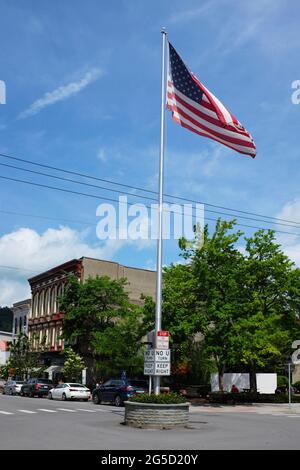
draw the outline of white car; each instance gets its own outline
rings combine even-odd
[[[20,394],[22,385],[25,383],[24,381],[8,380],[6,384],[3,388],[3,394],[13,395]]]
[[[90,397],[90,390],[82,384],[76,383],[64,383],[58,385],[50,390],[48,394],[48,398],[51,399],[69,400],[76,399],[86,401],[88,401]]]

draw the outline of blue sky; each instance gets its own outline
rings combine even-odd
[[[149,2],[133,0],[106,2],[100,0],[51,2],[0,0],[0,79],[5,81],[7,89],[7,103],[0,106],[0,152],[152,190],[157,188],[160,109],[161,27],[167,27],[170,40],[195,74],[233,113],[253,135],[258,151],[257,158],[253,160],[189,132],[172,122],[169,113],[166,117],[165,191],[169,193],[214,204],[295,220],[299,220],[300,194],[298,173],[300,168],[299,131],[300,107],[291,103],[292,82],[300,78],[299,61],[300,40],[299,29],[300,13],[296,6],[282,0],[255,0],[248,2],[233,0],[182,1],[170,0]],[[10,303],[28,295],[27,277],[73,257],[85,255],[106,258],[128,265],[155,268],[155,244],[147,242],[100,242],[96,236],[96,200],[0,180],[0,210],[57,218],[62,220],[48,220],[0,212],[0,265],[23,268],[19,271],[0,268],[0,304]],[[117,194],[72,185],[0,166],[0,175],[23,179],[116,198]],[[297,236],[279,235],[288,255],[300,263],[300,242]],[[164,263],[178,261],[178,250],[176,241],[165,242]],[[63,219],[92,222],[90,226],[72,222],[65,223]],[[0,158],[0,163],[21,164]]]

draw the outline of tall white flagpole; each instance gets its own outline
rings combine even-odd
[[[167,33],[164,27],[161,31],[162,35],[162,65],[161,88],[161,115],[160,138],[160,150],[159,173],[159,188],[158,211],[158,229],[157,252],[157,267],[156,290],[156,301],[155,324],[155,347],[157,347],[157,332],[161,330],[162,304],[162,251],[163,219],[163,194],[164,172],[164,138],[165,116],[165,60],[166,38]],[[156,396],[160,394],[160,376],[154,376],[154,392]]]

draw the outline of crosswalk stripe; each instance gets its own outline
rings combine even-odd
[[[34,414],[38,412],[35,411],[27,410],[19,409],[21,410],[17,410],[20,412],[30,414]]]
[[[15,413],[3,411],[0,411],[0,414],[9,415],[11,415]]]
[[[98,410],[94,410],[82,409],[76,409],[79,411],[83,411],[91,413],[96,413],[97,411]]]
[[[52,413],[57,413],[57,410],[43,409],[38,409],[38,411],[40,411]]]
[[[76,413],[76,410],[70,409],[59,408],[56,410],[70,412]]]

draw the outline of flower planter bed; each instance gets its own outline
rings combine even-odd
[[[189,419],[189,403],[166,404],[148,403],[144,403],[129,401],[125,401],[125,424],[133,427],[142,428],[165,429],[169,429],[181,427],[187,427]]]

